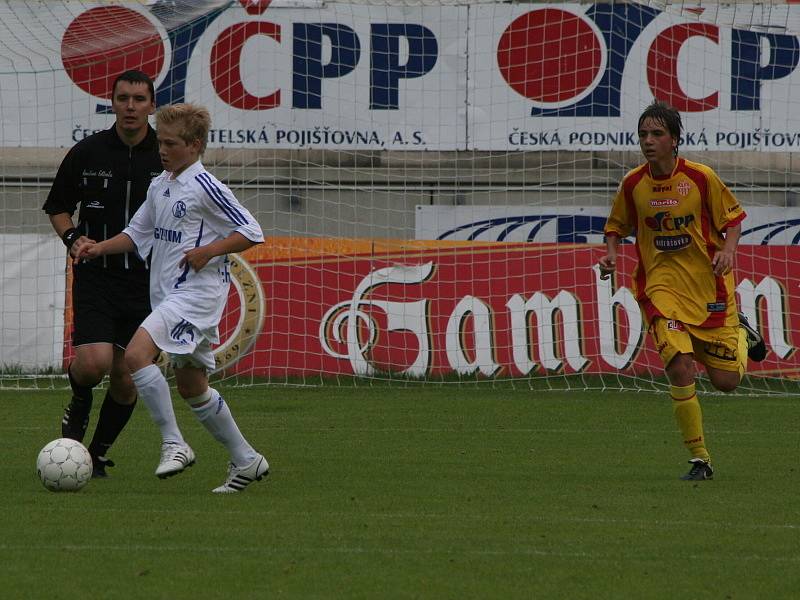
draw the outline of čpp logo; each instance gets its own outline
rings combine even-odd
[[[247,60],[243,52],[248,40],[259,37],[273,45],[291,47],[291,58],[287,67],[291,72],[291,109],[321,109],[325,84],[349,74],[361,66],[369,71],[369,107],[373,110],[399,110],[402,82],[424,76],[438,63],[439,47],[435,34],[423,24],[405,21],[369,22],[369,32],[362,32],[340,21],[279,23],[247,17],[215,34],[208,56],[201,57],[207,64],[211,85],[220,100],[235,108],[243,110],[267,110],[282,106],[282,90],[279,85],[260,96],[248,90],[242,65]],[[188,67],[195,47],[212,22],[231,7],[216,0],[195,0],[188,11],[188,3],[159,2],[149,6],[149,13],[118,6],[103,6],[83,12],[68,27],[62,42],[62,58],[66,72],[80,88],[96,97],[110,98],[114,79],[126,69],[139,68],[157,81],[156,105],[184,102]],[[248,15],[261,15],[269,4],[269,0],[238,0]],[[98,105],[97,112],[110,112],[109,106]]]
[[[556,108],[573,104],[590,94],[604,75],[607,52],[599,31],[594,23],[570,12],[555,8],[547,8],[529,12],[515,19],[501,36],[497,51],[498,63],[501,73],[511,88],[541,108]]]
[[[181,12],[171,3],[156,3],[150,7],[150,16],[131,8],[115,5],[95,7],[81,13],[69,24],[62,38],[61,49],[62,62],[66,73],[78,88],[98,98],[111,99],[113,83],[117,76],[129,69],[139,69],[156,81],[162,78],[156,93],[157,104],[183,101],[188,60],[196,43],[212,21],[221,13],[217,2],[198,1],[193,3],[192,10],[187,11],[185,5]],[[238,0],[247,15],[261,15],[267,8],[272,0]],[[109,112],[109,106],[98,105],[98,112]],[[163,26],[166,36],[159,29],[158,25]]]
[[[677,216],[673,216],[670,211],[656,213],[654,216],[649,216],[644,219],[645,224],[652,230],[657,232],[668,231],[670,232],[685,229],[695,220],[692,214]]]
[[[67,28],[62,39],[61,49],[62,63],[67,74],[78,87],[95,97],[110,99],[112,94],[111,86],[118,75],[128,69],[139,69],[154,79],[161,73],[165,60],[165,48],[158,30],[144,14],[121,6],[105,6],[90,9],[77,16]]]
[[[733,29],[720,37],[720,26],[702,22],[677,23],[665,21],[647,48],[643,48],[646,65],[646,73],[625,73],[632,50],[642,34],[662,13],[656,9],[632,3],[605,3],[591,6],[581,14],[558,8],[535,9],[518,17],[502,32],[497,49],[498,69],[509,86],[532,103],[531,116],[621,116],[622,75],[646,80],[653,97],[665,101],[682,112],[701,112],[722,108],[734,111],[759,111],[763,83],[789,76],[800,62],[800,42],[796,36]],[[718,47],[725,58],[730,60],[731,74],[728,98],[722,98],[720,89],[701,97],[692,97],[679,78],[679,54],[691,38],[699,38],[704,42]]]

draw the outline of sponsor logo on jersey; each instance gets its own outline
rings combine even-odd
[[[170,197],[170,192],[168,187],[167,190],[166,188],[163,194],[163,197]]]
[[[170,229],[159,227],[154,227],[154,239],[158,239],[174,243],[180,243],[182,238],[182,232]]]
[[[671,184],[669,185],[655,185],[651,188],[653,193],[658,193],[667,192],[672,190],[672,188]]]
[[[656,213],[656,215],[645,217],[644,222],[651,230],[658,232],[677,231],[685,229],[696,219],[693,214],[673,216],[670,211]]]
[[[684,197],[688,195],[692,187],[690,183],[686,181],[681,181],[677,186],[677,190],[680,195]]]
[[[728,209],[728,213],[730,213],[739,210],[741,208],[739,204],[736,204]]]
[[[86,204],[85,208],[90,209],[103,209],[104,205],[98,200],[93,200]]]
[[[671,207],[679,205],[679,201],[675,199],[665,198],[661,199],[650,199],[650,206],[654,208]]]
[[[180,218],[186,215],[187,211],[186,205],[183,201],[179,200],[175,202],[172,208],[172,213],[175,218]]]
[[[721,312],[725,312],[727,307],[725,303],[721,302],[714,303],[708,303],[707,308],[708,312],[716,313]]]
[[[654,239],[654,245],[657,250],[668,252],[679,251],[689,246],[691,242],[691,237],[688,233],[675,236],[659,236]]]

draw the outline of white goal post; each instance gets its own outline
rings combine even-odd
[[[655,97],[681,109],[685,130],[680,153],[714,167],[748,212],[736,266],[740,308],[764,334],[770,354],[752,369],[743,389],[795,392],[800,341],[800,189],[796,155],[800,144],[800,6],[782,3],[723,4],[692,2],[560,3],[436,0],[282,0],[117,2],[0,0],[0,343],[0,387],[55,384],[42,376],[62,374],[71,354],[67,259],[41,208],[61,159],[74,142],[111,125],[110,84],[123,69],[141,68],[155,79],[157,105],[191,101],[209,107],[213,121],[205,163],[259,219],[268,242],[234,259],[234,282],[217,355],[218,377],[241,386],[262,383],[339,384],[353,379],[436,382],[511,380],[519,385],[661,389],[663,368],[643,329],[643,318],[628,286],[635,255],[626,247],[618,279],[603,282],[594,266],[602,252],[602,227],[621,176],[640,161],[636,135],[637,115]]]

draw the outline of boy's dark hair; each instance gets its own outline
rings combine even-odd
[[[645,119],[650,118],[664,126],[677,141],[675,149],[675,156],[677,156],[682,128],[682,122],[680,114],[677,109],[674,108],[662,101],[654,100],[651,104],[647,106],[640,116],[637,125],[637,131],[641,128],[642,124]]]
[[[155,97],[154,84],[151,78],[144,72],[137,70],[127,70],[119,75],[114,81],[112,88],[112,99],[119,81],[124,81],[130,83],[145,83],[147,86],[150,93],[150,97],[153,102],[155,101]]]

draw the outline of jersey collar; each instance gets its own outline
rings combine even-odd
[[[156,131],[148,124],[147,129],[147,133],[141,142],[132,148],[135,150],[149,151],[157,147]],[[112,124],[110,128],[105,131],[110,143],[121,148],[128,148],[127,144],[121,139],[116,129],[116,125]]]
[[[646,164],[647,172],[651,179],[657,181],[662,180],[666,180],[670,179],[675,176],[678,171],[681,167],[683,159],[682,157],[676,157],[676,161],[671,173],[663,175],[657,176],[653,175],[650,167],[649,163]]]
[[[184,185],[188,183],[198,174],[205,170],[200,159],[188,167],[177,177],[175,179],[180,185]]]

